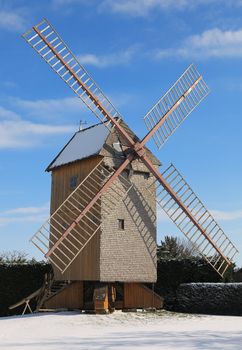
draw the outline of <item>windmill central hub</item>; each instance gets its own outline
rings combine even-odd
[[[139,157],[141,157],[145,155],[145,150],[143,146],[141,146],[141,145],[138,141],[134,146],[134,150]]]

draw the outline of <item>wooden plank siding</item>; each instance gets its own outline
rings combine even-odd
[[[83,307],[83,282],[72,282],[69,286],[59,293],[55,295],[49,299],[44,303],[43,308],[50,309],[58,309],[62,308],[71,309],[82,309]]]
[[[73,190],[70,186],[70,181],[71,177],[77,176],[77,183],[79,184],[91,171],[100,161],[102,157],[100,156],[93,156],[95,157],[90,157],[86,159],[72,163],[53,169],[52,174],[51,197],[51,213],[53,213],[63,202]]]
[[[140,283],[125,283],[124,286],[124,303],[123,308],[126,309],[136,309],[151,308],[161,309],[163,306],[163,301],[164,301],[162,297],[155,293],[147,287]]]
[[[83,180],[100,161],[102,157],[100,156],[95,156],[77,162],[59,167],[52,171],[51,198],[51,214],[58,208],[74,189],[70,185],[71,178],[77,177],[77,185],[81,183]],[[99,265],[100,255],[100,232],[97,232],[87,245],[67,270],[62,274],[54,265],[53,267],[56,280],[99,280],[100,276],[100,269]],[[70,220],[70,216],[67,212],[64,216]]]

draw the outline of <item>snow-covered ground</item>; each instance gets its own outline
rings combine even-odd
[[[139,313],[126,313],[116,312],[110,315],[88,315],[69,312],[52,314],[38,314],[20,317],[0,318],[0,349],[9,350],[31,350],[40,349],[50,350],[103,349],[107,350],[114,349],[182,349],[186,350],[193,349],[219,350],[230,349],[242,349],[242,317],[202,316],[175,314],[164,312],[159,314]]]

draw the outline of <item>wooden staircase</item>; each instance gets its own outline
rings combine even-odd
[[[47,291],[45,297],[46,298],[42,301],[44,302],[56,295],[62,291],[66,288],[71,284],[71,282],[66,280],[60,281],[56,281],[54,280],[50,287]]]

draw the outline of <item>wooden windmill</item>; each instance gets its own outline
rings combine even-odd
[[[85,129],[76,134],[46,170],[52,171],[52,191],[51,216],[41,227],[31,240],[52,263],[56,280],[85,281],[94,281],[108,284],[117,282],[124,283],[127,295],[131,283],[156,282],[156,250],[155,215],[156,203],[166,212],[169,217],[213,268],[222,276],[231,264],[237,250],[233,244],[173,164],[161,172],[158,170],[159,162],[144,145],[152,137],[159,150],[170,136],[210,91],[202,77],[192,64],[188,68],[165,95],[151,108],[144,118],[148,131],[147,135],[140,139],[129,129],[116,109],[76,58],[49,22],[45,19],[24,34],[24,38],[98,118],[101,123],[92,128]],[[86,142],[96,143],[99,136],[103,139],[98,151],[80,156],[72,155]],[[61,177],[71,177],[72,189],[65,190]],[[107,148],[101,152],[104,142]],[[68,164],[76,167],[74,172]],[[80,136],[82,145],[77,143]],[[123,230],[128,231],[122,236]]]

